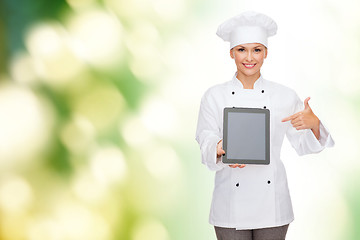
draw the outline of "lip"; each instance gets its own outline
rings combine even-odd
[[[256,63],[254,64],[247,64],[243,63],[244,67],[248,69],[251,69],[255,67]]]

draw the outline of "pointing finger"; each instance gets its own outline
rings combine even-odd
[[[284,122],[292,120],[299,116],[301,113],[302,112],[297,112],[299,113],[296,113],[290,116],[283,119],[282,118],[282,122]]]
[[[291,120],[295,118],[292,116],[294,115],[287,117],[283,119],[282,118],[282,122],[286,122]]]

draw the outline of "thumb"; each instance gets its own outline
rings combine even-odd
[[[311,97],[307,97],[304,101],[305,110],[306,109],[311,109],[308,102],[309,102],[310,98]]]

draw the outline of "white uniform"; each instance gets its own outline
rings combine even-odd
[[[281,147],[285,134],[299,155],[321,152],[325,147],[333,146],[334,142],[327,129],[320,122],[320,139],[318,141],[310,129],[297,131],[289,122],[282,123],[282,119],[304,109],[303,103],[294,91],[282,85],[266,80],[261,77],[254,83],[254,89],[244,89],[242,84],[235,76],[231,81],[211,87],[204,95],[201,101],[196,135],[196,139],[200,146],[203,163],[211,170],[216,171],[215,184],[209,220],[210,224],[221,227],[241,229],[253,229],[280,226],[291,223],[294,219],[284,166],[280,158]],[[223,135],[223,111],[224,107],[237,107],[266,108],[270,110],[270,165],[253,165],[249,164],[244,168],[231,168],[220,161],[216,157],[216,147]]]

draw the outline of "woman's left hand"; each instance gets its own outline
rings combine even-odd
[[[283,119],[282,122],[292,121],[291,122],[292,126],[298,130],[305,129],[311,129],[317,139],[319,139],[320,135],[320,131],[319,128],[320,124],[320,120],[318,118],[313,112],[309,105],[308,101],[310,100],[310,96],[304,100],[304,103],[305,109],[288,117]]]

